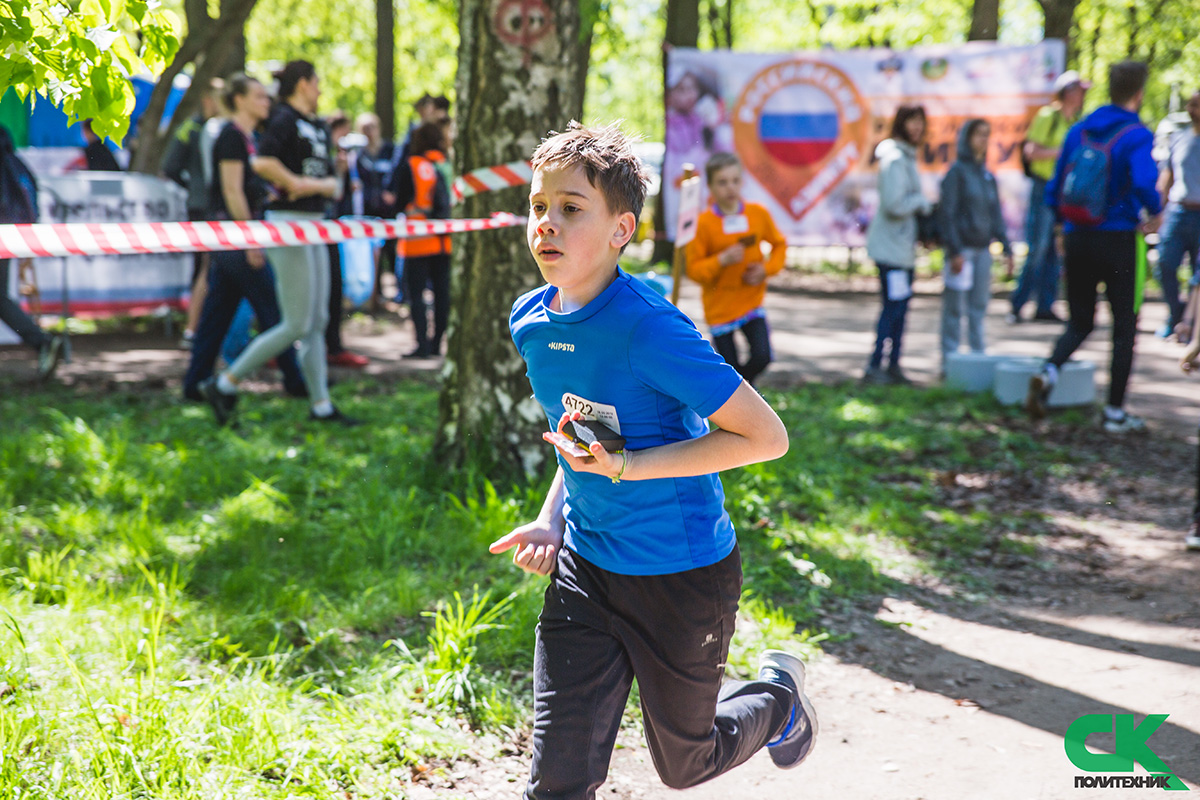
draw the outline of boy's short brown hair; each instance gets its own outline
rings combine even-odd
[[[723,169],[733,166],[741,167],[740,159],[732,153],[722,152],[718,152],[708,159],[705,166],[706,183],[711,185],[713,179],[716,173]]]
[[[606,126],[586,127],[572,120],[563,132],[554,132],[540,144],[533,154],[531,161],[533,170],[560,170],[577,166],[583,168],[591,185],[599,189],[604,197],[610,212],[618,214],[630,212],[636,217],[640,217],[646,196],[648,180],[645,169],[631,147],[631,139],[622,132],[616,124]]]

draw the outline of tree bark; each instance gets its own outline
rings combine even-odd
[[[394,0],[376,0],[376,79],[375,114],[380,118],[380,132],[383,139],[389,141],[395,138],[396,126],[395,101],[395,15]]]
[[[972,11],[972,17],[968,40],[994,40],[998,39],[999,17],[999,0],[974,0]]]
[[[700,18],[700,0],[667,0],[663,61],[663,86],[665,99],[667,86],[667,55],[671,47],[682,47],[697,48],[699,40]],[[661,190],[654,203],[654,219],[656,234],[652,258],[652,262],[672,262],[672,242],[666,238],[670,235],[665,229],[665,211],[663,201],[663,191]],[[664,174],[662,178],[663,185],[675,178]]]
[[[190,0],[185,7],[189,23],[188,32],[175,57],[159,78],[146,109],[139,121],[137,144],[130,167],[131,171],[156,174],[165,151],[176,129],[194,113],[206,88],[212,79],[222,74],[236,49],[247,18],[258,0],[225,0],[221,4],[221,15],[215,19],[208,16],[206,4],[199,0]],[[160,124],[174,80],[190,63],[194,65],[191,84],[173,114],[169,125],[160,132]]]
[[[525,244],[524,229],[514,228],[455,237],[452,273],[453,300],[440,406],[440,423],[435,449],[439,462],[448,466],[471,463],[486,473],[511,478],[536,472],[550,456],[539,434],[547,428],[543,411],[532,398],[523,362],[512,343],[506,321],[516,296],[543,283]],[[455,146],[457,172],[529,158],[543,136],[582,116],[581,71],[587,67],[580,57],[580,9],[577,0],[463,0],[460,6],[460,41],[456,87],[459,137]],[[497,211],[523,210],[528,204],[528,188],[523,186],[474,195],[461,206],[465,217],[482,217]]]
[[[1068,61],[1071,57],[1072,45],[1072,32],[1074,20],[1074,14],[1079,0],[1038,0],[1044,14],[1044,38],[1054,38],[1061,39],[1067,44]]]

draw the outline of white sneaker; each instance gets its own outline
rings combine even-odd
[[[1108,433],[1118,434],[1139,433],[1145,432],[1147,428],[1145,421],[1139,417],[1126,413],[1119,419],[1115,419],[1105,416],[1103,423],[1103,429]]]
[[[1185,548],[1189,551],[1200,551],[1200,522],[1193,522],[1190,527],[1188,533],[1185,538]]]

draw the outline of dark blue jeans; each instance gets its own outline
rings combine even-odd
[[[267,330],[279,323],[281,317],[276,297],[274,276],[270,265],[257,269],[250,266],[243,251],[213,252],[209,272],[209,287],[195,335],[189,365],[184,378],[184,395],[192,398],[198,394],[198,384],[212,375],[216,359],[239,304],[243,297],[249,302],[257,318],[260,330]],[[304,394],[305,385],[297,365],[294,345],[290,346],[276,357],[288,392],[292,394]]]
[[[448,325],[450,306],[450,254],[405,258],[404,266],[405,293],[409,303],[416,341],[419,347],[436,353],[440,352],[441,341]],[[428,284],[432,287],[434,297],[433,314],[434,329],[432,339],[428,332],[428,313],[423,291]]]
[[[898,369],[901,354],[902,342],[910,296],[902,299],[892,299],[889,295],[889,273],[900,271],[909,272],[909,285],[911,290],[911,269],[879,263],[882,309],[877,325],[877,337],[874,350],[869,363],[871,368],[879,368],[882,364],[886,342],[890,341],[889,366]]]
[[[1053,210],[1045,204],[1045,193],[1046,181],[1034,178],[1032,182],[1026,221],[1026,237],[1029,249],[1019,278],[1018,285],[1010,298],[1014,315],[1019,315],[1025,304],[1032,298],[1036,298],[1036,313],[1052,312],[1052,306],[1057,296],[1061,268],[1054,240],[1055,215]]]
[[[1173,328],[1182,318],[1184,302],[1180,297],[1178,271],[1185,254],[1189,257],[1193,274],[1197,273],[1198,259],[1200,252],[1200,209],[1186,209],[1174,202],[1168,207],[1160,235],[1158,271],[1160,283],[1170,311],[1169,327]]]

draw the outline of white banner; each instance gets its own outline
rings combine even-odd
[[[102,315],[151,309],[165,305],[178,308],[189,291],[193,257],[189,254],[164,253],[114,256],[75,256],[38,258],[35,262],[43,309],[50,313],[60,313],[63,294],[64,262],[68,303],[73,314]],[[186,192],[175,184],[156,177],[135,173],[73,172],[58,176],[39,176],[40,221],[60,223],[97,222],[153,222],[187,220]]]
[[[993,127],[987,164],[997,177],[1004,214],[1012,239],[1022,239],[1029,190],[1018,150],[1035,112],[1051,99],[1053,81],[1065,65],[1065,46],[1061,41],[1049,40],[1030,46],[1009,46],[982,42],[917,48],[901,52],[879,49],[786,54],[759,54],[674,48],[669,54],[663,189],[667,231],[675,231],[682,163],[692,162],[700,168],[715,152],[735,152],[745,164],[744,198],[765,205],[791,243],[800,245],[865,244],[865,228],[877,208],[876,177],[872,164],[875,145],[888,136],[895,109],[902,104],[922,104],[926,109],[930,127],[919,158],[925,192],[934,199],[942,176],[955,159],[958,128],[969,118],[985,117]]]

